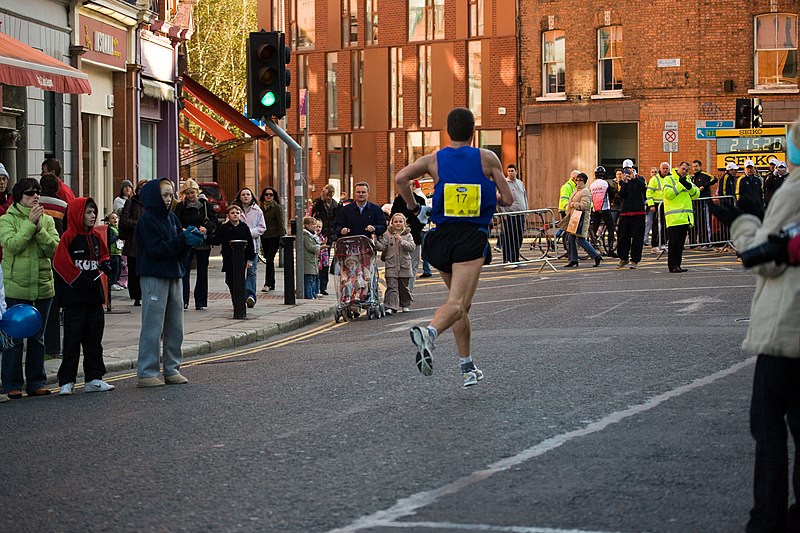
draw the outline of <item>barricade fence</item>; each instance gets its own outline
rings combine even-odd
[[[711,213],[709,206],[712,202],[724,205],[731,206],[735,204],[735,196],[714,196],[713,197],[699,198],[692,201],[694,224],[690,227],[685,245],[686,248],[708,247],[720,247],[724,250],[734,248],[730,234],[730,228],[717,220]],[[657,221],[661,237],[660,243],[669,247],[666,238],[666,217],[662,203],[657,220]]]
[[[556,227],[556,218],[553,211],[549,209],[535,209],[522,211],[496,213],[493,218],[493,222],[490,228],[490,244],[493,248],[492,266],[502,266],[541,263],[540,272],[546,265],[555,271],[555,267],[552,263],[556,249],[555,239]]]

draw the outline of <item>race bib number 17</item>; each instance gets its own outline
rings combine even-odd
[[[448,183],[444,185],[444,215],[450,217],[478,217],[480,214],[481,198],[481,186],[478,184],[458,184]]]

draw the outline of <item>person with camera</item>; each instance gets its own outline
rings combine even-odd
[[[681,267],[683,252],[686,238],[689,230],[694,224],[692,200],[699,197],[700,191],[688,178],[690,166],[688,162],[681,162],[663,181],[664,200],[663,204],[666,219],[668,247],[668,268],[670,273],[682,273],[688,270]]]
[[[796,501],[800,492],[800,461],[794,460],[793,484],[795,502],[789,507],[787,422],[797,448],[800,443],[800,322],[800,268],[800,241],[796,235],[790,241],[790,235],[800,232],[800,211],[796,208],[800,200],[800,121],[794,123],[788,135],[786,153],[791,173],[773,197],[762,220],[763,209],[757,198],[740,197],[737,206],[710,204],[711,212],[724,224],[730,226],[731,236],[745,266],[758,277],[750,312],[751,319],[741,348],[758,355],[754,374],[750,412],[750,431],[756,442],[754,477],[754,502],[746,529],[748,533],[780,531],[800,531],[800,507]]]
[[[622,269],[627,266],[631,269],[636,269],[641,259],[644,240],[646,209],[645,205],[647,185],[644,178],[636,172],[634,167],[623,167],[623,174],[620,184],[619,194],[620,200],[620,212],[617,231],[618,235],[618,246],[617,250],[620,261],[617,268]]]

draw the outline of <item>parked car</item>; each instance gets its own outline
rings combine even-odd
[[[214,182],[203,182],[198,184],[200,188],[201,192],[212,206],[219,220],[224,220],[226,217],[226,210],[228,205],[224,191],[218,183]]]

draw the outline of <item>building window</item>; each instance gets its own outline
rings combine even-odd
[[[408,161],[411,162],[415,161],[421,157],[436,152],[440,147],[440,136],[438,131],[416,131],[407,133],[407,147]]]
[[[469,37],[478,37],[484,35],[484,0],[469,0]]]
[[[403,125],[403,89],[402,66],[402,48],[394,47],[390,49],[390,90],[391,94],[390,111],[390,120],[392,128],[401,128]]]
[[[356,46],[358,42],[358,7],[357,0],[342,0],[342,47]]]
[[[366,31],[365,40],[366,44],[378,44],[378,0],[366,0],[365,10],[366,18],[365,27]]]
[[[334,130],[338,128],[338,98],[337,81],[338,59],[337,52],[326,53],[326,60],[327,108],[327,129]]]
[[[561,30],[548,31],[543,33],[542,48],[543,95],[563,95],[565,92],[565,32]]]
[[[153,180],[156,176],[156,149],[157,145],[156,134],[156,124],[151,122],[147,122],[141,121],[140,148],[139,154],[140,158],[139,165],[139,179]]]
[[[419,100],[420,110],[419,123],[420,127],[432,127],[432,100],[431,77],[431,49],[430,45],[421,45],[419,48]]]
[[[501,130],[480,130],[478,136],[478,147],[489,150],[495,153],[500,161],[502,162],[502,134]]]
[[[791,14],[768,14],[755,17],[755,77],[757,86],[798,85],[798,53],[797,46],[798,36],[797,15]]]
[[[291,26],[295,49],[313,49],[315,41],[315,0],[291,0]]]
[[[618,92],[622,90],[623,82],[622,57],[623,53],[622,42],[622,26],[609,26],[598,29],[598,71],[599,83],[598,81],[599,92],[609,92],[614,91]]]
[[[363,106],[364,102],[363,93],[363,83],[364,53],[363,49],[351,52],[351,107],[352,129],[364,128]]]
[[[297,88],[308,88],[308,54],[298,54],[295,56],[297,65]]]
[[[408,0],[408,17],[409,23],[408,27],[409,31],[408,37],[409,41],[444,39],[444,10],[445,0]]]
[[[468,108],[472,111],[475,118],[475,124],[480,126],[482,113],[482,101],[481,97],[482,89],[482,69],[481,46],[481,41],[468,41]]]
[[[272,29],[275,31],[285,31],[284,2],[283,0],[272,0],[270,7],[270,9],[272,20]]]

